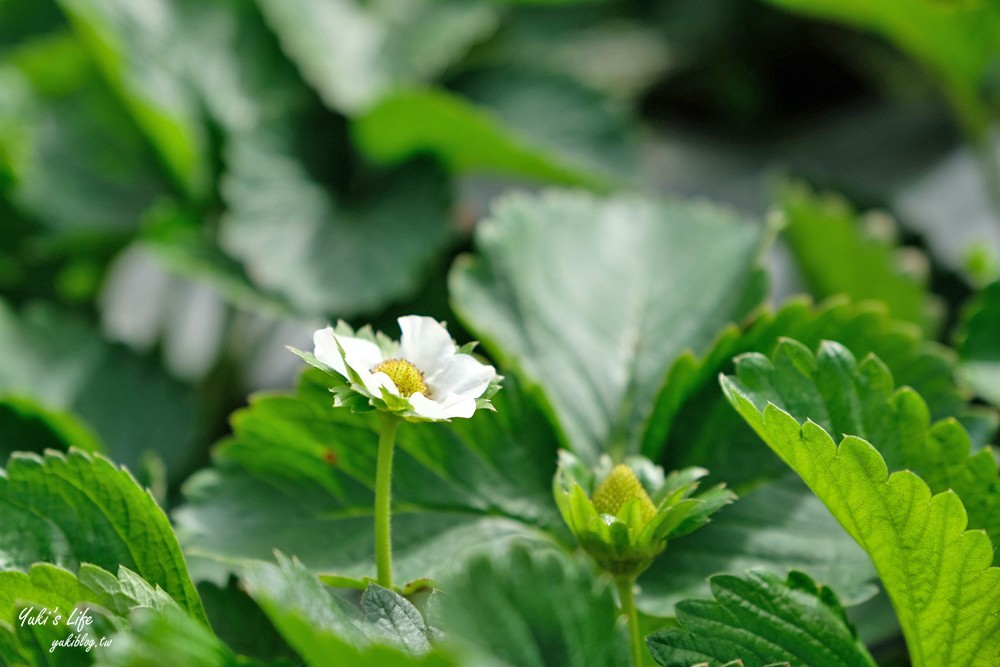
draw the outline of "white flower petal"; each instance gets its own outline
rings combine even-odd
[[[445,368],[457,349],[455,343],[443,325],[432,318],[420,316],[405,316],[397,319],[402,333],[400,344],[401,356],[415,365],[428,379],[432,378]]]
[[[335,336],[344,351],[344,359],[347,365],[360,374],[369,373],[384,360],[380,348],[374,343],[366,339],[344,336]]]
[[[483,364],[468,354],[457,354],[451,359],[443,370],[427,382],[434,396],[446,396],[450,394],[474,398],[481,396],[496,375],[495,369],[491,366]]]
[[[472,417],[476,409],[475,398],[453,394],[448,395],[444,400],[440,402],[427,398],[422,393],[418,392],[410,396],[409,401],[415,413],[428,419],[441,420],[455,418],[467,418]]]
[[[314,349],[313,353],[317,360],[346,377],[347,373],[345,365],[339,349],[338,349],[335,336],[332,327],[329,327],[315,331],[313,335]]]
[[[384,372],[371,373],[367,372],[358,372],[368,392],[376,397],[381,398],[382,394],[380,389],[385,388],[392,394],[396,396],[400,395],[399,391],[393,380]]]
[[[476,409],[476,404],[475,397],[452,394],[447,397],[442,406],[442,408],[447,418],[468,418],[472,417]]]
[[[436,420],[441,420],[447,418],[445,411],[441,405],[435,401],[429,399],[420,392],[416,392],[409,397],[409,401],[414,411],[419,415],[426,418]]]

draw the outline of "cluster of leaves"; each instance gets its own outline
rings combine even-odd
[[[987,263],[964,274],[931,233],[924,256],[892,218],[795,185],[779,192],[777,224],[761,224],[725,207],[682,199],[609,192],[649,186],[658,148],[690,149],[644,126],[648,142],[635,142],[640,119],[696,70],[732,82],[723,53],[745,19],[844,37],[773,11],[697,0],[639,8],[597,3],[553,8],[493,0],[327,0],[0,0],[0,450],[7,462],[0,479],[0,663],[15,665],[366,665],[382,667],[621,666],[631,660],[612,585],[578,549],[551,492],[560,447],[588,467],[638,456],[736,490],[740,498],[653,561],[637,586],[649,659],[661,665],[883,665],[904,648],[912,665],[993,665],[1000,662],[1000,487],[995,450],[1000,388],[1000,289]],[[332,406],[329,376],[306,369],[293,389],[258,393],[220,424],[267,368],[298,363],[275,342],[296,344],[323,317],[380,323],[414,309],[471,332],[507,379],[493,415],[400,428],[393,493],[395,565],[400,591],[374,586],[372,511],[378,419]],[[772,3],[876,33],[932,74],[915,88],[938,85],[972,140],[981,143],[998,110],[993,82],[1000,18],[991,3],[902,0]],[[90,610],[89,638],[111,640],[90,650],[56,645],[76,628],[24,621],[41,610]],[[767,305],[771,283],[789,292],[772,262],[775,238],[787,249],[807,296]],[[486,198],[512,181],[576,187],[500,196],[468,237]],[[693,500],[678,496],[676,522],[674,537],[704,523]],[[903,204],[892,183],[866,201]],[[874,61],[886,57],[883,42],[859,42]],[[885,64],[884,90],[897,89],[902,74]],[[833,177],[852,191],[853,164]],[[608,54],[631,53],[627,75]],[[731,498],[712,486],[713,510]]]

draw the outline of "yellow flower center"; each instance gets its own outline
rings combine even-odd
[[[427,397],[429,391],[422,372],[410,362],[404,359],[388,359],[371,369],[371,373],[384,372],[394,383],[403,398],[418,392]]]
[[[617,515],[623,505],[630,501],[638,499],[643,519],[648,522],[656,515],[656,508],[648,494],[630,467],[620,463],[612,471],[598,486],[593,495],[592,500],[595,509],[602,514]]]

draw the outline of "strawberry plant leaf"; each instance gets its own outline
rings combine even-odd
[[[589,176],[589,185],[605,189],[634,182],[639,159],[636,147],[631,140],[634,119],[627,107],[609,99],[599,92],[582,84],[568,75],[557,73],[547,68],[497,64],[468,69],[449,83],[450,88],[462,95],[500,121],[512,138],[520,138],[552,158],[572,166],[583,175]]]
[[[785,581],[771,573],[751,572],[744,576],[716,575],[710,580],[714,601],[685,601],[676,606],[679,627],[662,630],[649,637],[647,644],[656,662],[667,667],[689,667],[697,663],[713,667],[733,663],[751,667],[779,664],[820,665],[827,667],[875,667],[875,662],[859,640],[832,590],[817,584],[803,573],[791,572]]]
[[[926,405],[916,391],[905,387],[894,392],[892,375],[878,357],[870,356],[859,365],[847,349],[837,343],[823,342],[815,356],[802,344],[789,340],[779,344],[771,360],[759,354],[745,355],[738,360],[737,372],[741,385],[761,411],[769,402],[783,409],[800,421],[811,420],[829,433],[856,435],[875,444],[890,470],[910,469],[926,482],[934,494],[951,489],[961,498],[967,513],[970,528],[984,528],[992,540],[1000,542],[1000,477],[991,452],[986,448],[971,456],[968,436],[954,419],[945,419],[932,426]]]
[[[419,611],[404,598],[390,591],[374,586],[369,587],[362,597],[360,610],[335,596],[300,562],[277,553],[277,564],[258,562],[247,563],[243,581],[248,592],[258,603],[290,645],[300,654],[307,664],[318,667],[331,664],[372,665],[454,665],[441,651],[431,651],[427,627]]]
[[[351,199],[339,198],[315,179],[295,147],[296,138],[288,128],[274,128],[243,135],[231,145],[227,161],[229,169],[223,184],[223,195],[230,207],[224,218],[219,239],[224,250],[243,262],[258,285],[292,304],[299,312],[319,316],[334,312],[341,316],[377,309],[388,299],[411,295],[434,254],[449,242],[448,210],[451,203],[446,175],[438,165],[421,159],[373,179]],[[282,170],[273,170],[274,163],[283,165]]]
[[[37,561],[51,562],[75,571],[85,562],[110,570],[116,570],[121,566],[131,569],[152,585],[159,586],[193,617],[207,623],[200,599],[189,577],[186,565],[168,519],[149,494],[140,488],[129,473],[100,456],[73,451],[65,455],[50,451],[43,458],[33,454],[16,454],[9,460],[5,476],[0,478],[0,560],[13,568],[27,569]]]
[[[396,87],[418,84],[434,77],[459,57],[477,40],[494,30],[497,19],[497,9],[486,2],[461,0],[429,1],[421,0],[401,6],[390,1],[361,2],[357,0],[337,0],[316,4],[307,0],[256,0],[269,24],[281,40],[284,50],[299,67],[303,77],[312,84],[329,107],[349,115],[364,110]]]
[[[361,610],[366,620],[377,628],[377,637],[411,655],[422,655],[430,650],[431,632],[418,609],[405,598],[394,592],[376,585],[368,585],[361,598]]]
[[[296,556],[315,572],[358,578],[374,575],[372,510],[378,426],[378,416],[334,409],[324,373],[311,369],[303,374],[297,395],[260,395],[233,417],[234,437],[217,448],[214,468],[195,474],[185,489],[187,501],[174,515],[187,552],[202,559],[205,577],[218,578],[245,559],[269,559],[275,548]],[[562,523],[551,499],[551,480],[555,471],[556,443],[543,415],[522,397],[513,380],[496,397],[497,412],[447,423],[400,427],[394,469],[394,568],[398,582],[437,576],[460,563],[467,552],[524,539],[551,544],[552,531],[562,531]]]
[[[94,667],[151,667],[168,664],[189,667],[264,667],[263,663],[237,656],[206,627],[173,607],[157,611],[145,608],[139,608],[130,613],[128,629],[111,636],[111,646],[94,649]],[[291,663],[272,663],[275,667]]]
[[[978,395],[989,401],[995,406],[1000,406],[1000,341],[997,336],[1000,326],[1000,282],[995,282],[983,289],[967,308],[959,337],[959,375]]]
[[[443,586],[448,595],[441,596],[439,610],[443,625],[450,630],[449,638],[469,645],[510,665],[521,667],[618,667],[629,663],[627,640],[619,623],[610,580],[595,578],[591,568],[560,554],[531,552],[516,547],[508,553],[476,559]]]
[[[47,449],[67,450],[71,447],[90,452],[103,452],[103,446],[90,429],[72,414],[47,409],[35,401],[17,396],[8,396],[0,400],[0,457],[5,459],[15,451],[32,451],[40,453]]]
[[[56,651],[51,650],[55,641],[64,641],[73,636],[95,642],[126,625],[132,611],[140,608],[159,611],[173,610],[183,614],[172,599],[158,586],[152,586],[126,567],[119,567],[117,576],[94,565],[82,564],[76,574],[49,563],[35,563],[27,572],[11,571],[0,572],[0,657],[9,656],[4,664],[19,665],[90,665],[95,654],[85,648],[61,647]],[[88,619],[90,624],[77,626],[75,622]],[[26,618],[37,619],[40,623],[26,622]],[[197,621],[190,619],[192,624],[199,625]]]
[[[135,573],[123,566],[119,567],[117,576],[95,565],[83,563],[75,574],[58,566],[47,563],[34,563],[26,573],[19,571],[0,571],[0,618],[14,624],[18,611],[28,603],[53,610],[59,608],[66,615],[79,603],[92,603],[120,616],[127,615],[130,610],[137,607],[160,609],[177,604],[158,586],[152,586]]]
[[[866,553],[841,530],[824,505],[797,479],[779,478],[752,491],[715,515],[711,523],[668,547],[639,580],[638,604],[644,612],[657,616],[674,616],[674,605],[686,599],[710,597],[709,576],[721,572],[741,572],[752,569],[764,570],[783,576],[791,569],[802,571],[836,591],[845,604],[855,605],[868,599],[877,592],[873,582],[876,574]]]
[[[29,399],[44,410],[71,414],[88,431],[106,446],[107,454],[117,461],[136,470],[143,452],[150,450],[162,458],[170,470],[183,464],[197,438],[195,428],[199,415],[193,398],[180,383],[172,380],[158,367],[102,340],[98,333],[85,324],[43,304],[31,305],[19,313],[0,302],[0,349],[18,350],[18,354],[6,354],[0,360],[0,396]],[[31,448],[30,442],[9,441],[2,448],[9,450]]]
[[[570,448],[583,458],[594,462],[602,452],[635,453],[669,364],[686,348],[702,349],[703,342],[731,321],[741,319],[762,297],[763,279],[756,262],[768,232],[725,211],[708,206],[624,198],[604,199],[582,194],[552,191],[539,196],[509,195],[498,204],[491,218],[478,225],[476,239],[480,256],[461,259],[452,270],[450,285],[455,308],[495,356],[539,385]],[[698,284],[697,292],[674,289],[681,284]],[[549,250],[554,247],[565,249],[556,258]]]
[[[390,164],[405,160],[423,151],[430,151],[447,163],[452,172],[463,173],[473,172],[498,173],[524,177],[546,182],[597,187],[607,186],[609,177],[602,169],[597,169],[531,140],[507,125],[487,108],[480,107],[454,94],[437,90],[394,92],[366,113],[354,120],[352,131],[359,146],[373,161]]]
[[[189,68],[197,50],[191,48],[190,40],[197,34],[193,31],[184,31],[185,41],[170,38],[177,25],[172,22],[143,20],[142,16],[163,16],[173,13],[157,0],[147,0],[141,3],[103,3],[90,0],[60,0],[59,4],[79,37],[89,50],[111,86],[120,96],[137,124],[155,147],[175,182],[195,197],[206,196],[210,169],[207,132],[203,124],[197,95],[177,73]]]
[[[14,140],[21,144],[8,153],[15,158],[10,166],[17,175],[10,196],[17,207],[43,223],[48,230],[63,233],[128,233],[135,228],[143,210],[157,197],[167,195],[169,186],[144,138],[108,87],[74,35],[61,32],[25,44],[9,57],[14,66],[4,67],[5,88],[12,97],[0,112],[0,126],[10,122],[20,130],[0,137],[0,146]],[[23,81],[6,80],[16,72]]]
[[[921,327],[931,339],[940,325],[940,303],[932,302],[928,288],[928,276],[904,272],[904,261],[919,262],[925,269],[929,266],[925,257],[917,255],[916,249],[902,250],[893,243],[897,232],[894,221],[885,214],[857,215],[846,200],[837,196],[816,194],[804,186],[787,186],[780,197],[780,207],[786,223],[783,234],[796,258],[799,271],[814,295],[821,298],[845,294],[855,301],[871,300],[884,302],[892,319],[913,323]]]
[[[745,355],[737,365],[737,378],[722,377],[723,390],[734,407],[777,455],[796,471],[826,505],[844,528],[868,552],[897,613],[914,667],[953,664],[992,666],[1000,657],[1000,568],[990,567],[994,549],[985,531],[967,530],[967,514],[957,494],[947,490],[934,495],[926,483],[911,471],[888,472],[885,460],[871,444],[853,435],[844,436],[839,446],[822,427],[809,418],[804,424],[764,396],[787,400],[792,409],[822,409],[817,419],[829,419],[832,414],[839,425],[851,411],[858,420],[866,412],[882,419],[883,429],[893,423],[892,405],[876,400],[868,407],[849,394],[827,407],[817,400],[817,388],[805,379],[819,367],[816,359],[799,343],[787,343],[782,353],[789,361],[772,364],[762,355]],[[827,346],[824,377],[836,386],[848,360],[842,349]],[[913,421],[918,438],[922,424]],[[872,388],[873,392],[885,392],[886,386]]]
[[[834,298],[816,306],[803,299],[792,300],[776,311],[762,313],[745,331],[732,326],[721,334],[710,351],[701,360],[689,353],[681,356],[671,369],[646,435],[644,447],[648,456],[662,456],[668,469],[698,466],[709,468],[714,477],[736,487],[758,480],[769,480],[784,473],[779,459],[760,455],[756,436],[731,409],[715,383],[718,373],[731,371],[733,357],[746,352],[773,353],[782,337],[791,337],[813,348],[826,338],[838,340],[860,358],[872,352],[883,360],[900,384],[914,387],[926,400],[934,420],[955,416],[967,421],[971,418],[967,401],[952,379],[955,362],[952,354],[941,346],[922,340],[918,327],[890,319],[885,306],[872,302],[853,304],[841,298]]]

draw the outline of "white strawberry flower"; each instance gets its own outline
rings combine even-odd
[[[411,315],[397,318],[402,335],[398,343],[380,333],[373,335],[369,326],[354,332],[344,322],[314,332],[314,359],[346,380],[345,386],[333,388],[337,404],[349,403],[359,395],[366,398],[369,406],[395,413],[412,420],[445,420],[471,417],[478,408],[492,409],[489,398],[498,389],[501,378],[492,366],[482,363],[470,354],[473,345],[458,347],[443,324],[429,317]]]

